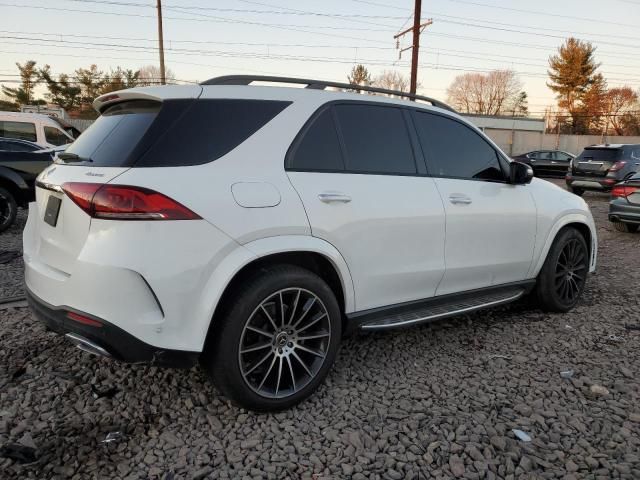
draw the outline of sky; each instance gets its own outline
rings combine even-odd
[[[413,0],[297,0],[162,0],[166,62],[178,81],[202,81],[215,76],[233,74],[267,74],[344,81],[354,64],[363,63],[374,76],[385,70],[396,70],[409,76],[411,51],[400,54],[393,36],[412,25]],[[640,86],[640,0],[509,0],[423,0],[422,20],[433,19],[433,23],[422,32],[421,39],[418,93],[446,101],[446,89],[456,76],[468,72],[511,69],[517,72],[529,99],[531,116],[542,116],[546,107],[555,105],[553,93],[546,87],[548,59],[568,35],[590,41],[597,47],[596,58],[610,87],[627,85],[637,90]],[[41,65],[49,64],[53,73],[68,73],[94,63],[103,71],[118,67],[136,69],[144,65],[158,64],[156,0],[0,0],[0,83],[14,87],[17,80],[16,62],[35,60]],[[399,41],[400,49],[410,45],[411,37],[407,35]]]

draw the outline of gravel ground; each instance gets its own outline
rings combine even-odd
[[[582,304],[569,314],[546,314],[519,304],[413,329],[382,334],[361,334],[345,341],[333,372],[315,395],[297,408],[278,414],[256,414],[233,407],[211,386],[198,368],[187,371],[125,365],[84,354],[34,322],[26,308],[0,310],[0,445],[15,442],[35,446],[37,459],[28,465],[0,456],[0,478],[273,478],[348,478],[359,479],[444,478],[625,478],[640,479],[640,331],[626,328],[640,323],[640,254],[640,236],[615,232],[606,220],[607,205],[605,196],[586,194],[599,227],[600,251],[598,274],[590,277]],[[20,259],[0,266],[2,296],[21,291]],[[22,223],[0,237],[0,249],[19,249]],[[532,441],[518,440],[512,429],[526,431]],[[111,431],[124,435],[110,443],[101,443]],[[114,394],[95,399],[92,388],[105,392]],[[560,371],[574,370],[572,378],[562,378]]]

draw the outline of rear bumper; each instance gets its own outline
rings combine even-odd
[[[569,177],[566,177],[566,185],[573,188],[580,188],[585,190],[606,191],[610,191],[615,184],[619,182],[617,179],[609,177],[588,177],[573,176]]]
[[[35,316],[49,328],[57,333],[68,336],[75,344],[85,346],[84,350],[111,357],[117,360],[129,363],[149,363],[162,366],[189,368],[195,364],[201,352],[163,349],[147,344],[113,324],[89,314],[65,306],[55,307],[40,299],[25,287],[26,295],[29,305]],[[69,312],[91,319],[96,325],[89,325],[73,320],[68,317]]]
[[[631,205],[626,200],[620,199],[615,199],[610,204],[609,214],[608,216],[610,221],[620,222],[634,224],[640,224],[640,205]]]

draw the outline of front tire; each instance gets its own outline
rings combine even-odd
[[[556,312],[566,312],[574,308],[583,292],[585,287],[589,266],[589,252],[586,240],[578,230],[571,226],[560,231],[553,243],[538,277],[536,292],[538,302],[542,310]]]
[[[639,230],[639,225],[635,224],[630,224],[622,222],[616,221],[617,222],[612,222],[615,229],[620,232],[627,233],[635,233]]]
[[[0,188],[0,232],[7,230],[15,221],[17,214],[17,203],[13,195],[7,190],[3,188]]]
[[[290,407],[309,397],[325,378],[335,360],[341,337],[341,315],[338,303],[332,290],[320,277],[308,270],[293,265],[282,265],[260,270],[245,282],[236,294],[224,305],[202,357],[203,364],[222,393],[241,407],[258,411],[275,411]]]

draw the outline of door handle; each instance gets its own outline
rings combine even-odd
[[[351,202],[351,197],[345,194],[337,192],[325,192],[317,195],[321,202],[328,203],[347,203]]]
[[[469,197],[463,194],[451,194],[449,197],[450,203],[455,204],[462,204],[466,205],[472,203],[472,199]]]

